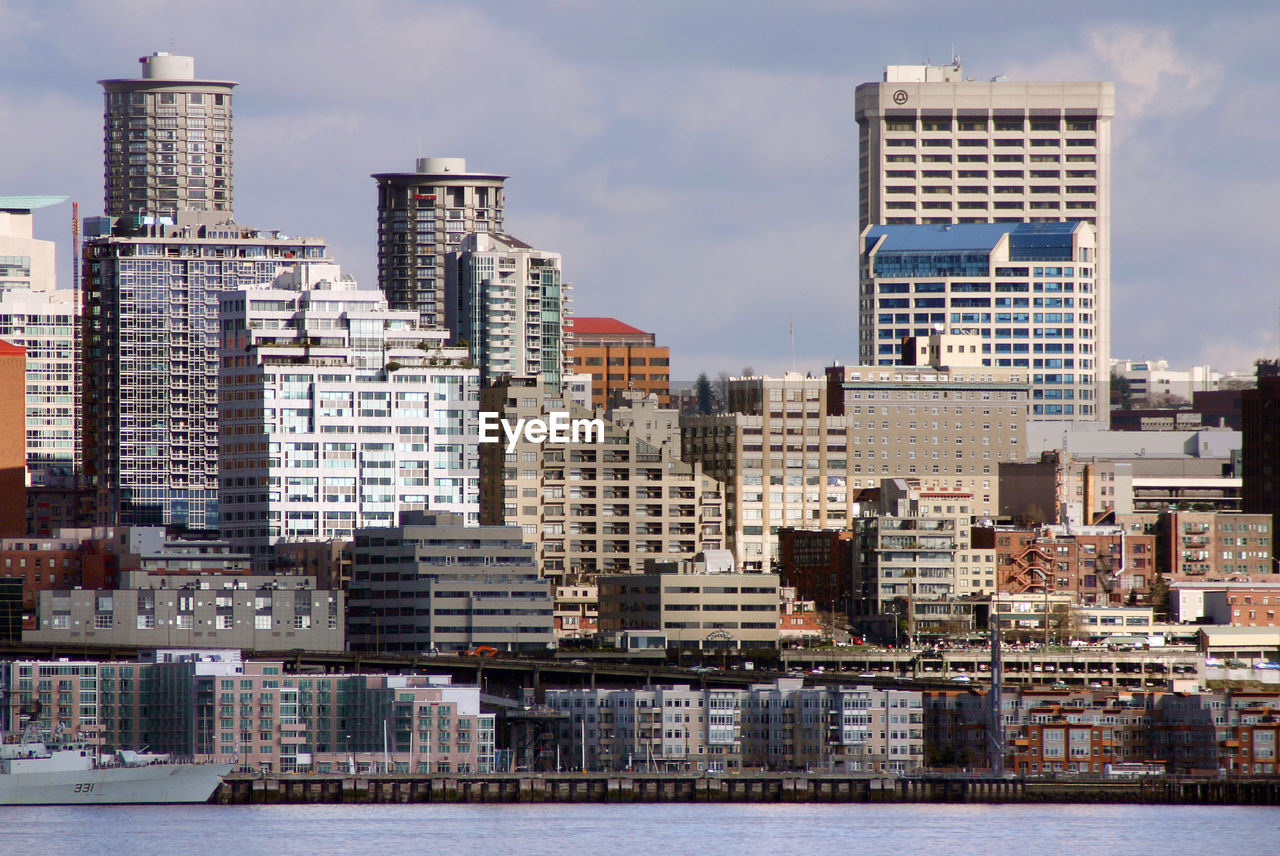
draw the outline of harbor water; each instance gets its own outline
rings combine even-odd
[[[83,856],[173,856],[177,854],[234,854],[238,856],[392,856],[428,854],[455,856],[564,856],[566,852],[718,856],[778,856],[779,852],[941,856],[1023,854],[1030,856],[1216,856],[1231,852],[1280,853],[1280,808],[1263,807],[1113,805],[783,804],[667,804],[442,805],[365,805],[0,807],[0,855]]]

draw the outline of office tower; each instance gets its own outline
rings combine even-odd
[[[424,323],[433,326],[446,325],[445,267],[447,254],[458,249],[463,236],[474,232],[503,232],[504,183],[506,176],[468,172],[464,158],[417,158],[415,172],[373,174],[378,186],[378,282],[392,310],[418,310]]]
[[[1115,112],[1114,84],[1099,82],[1013,83],[1000,78],[981,82],[964,78],[959,61],[950,66],[888,66],[883,81],[857,87],[855,112],[860,136],[860,231],[874,225],[1081,221],[1090,224],[1096,236],[1090,367],[1096,389],[1093,401],[1108,401],[1110,345],[1110,124]],[[1011,358],[1016,368],[1036,369],[1033,356]],[[1097,412],[1076,410],[1069,418],[1096,422]],[[863,306],[863,349],[872,344],[866,338],[868,307]],[[913,331],[928,330],[912,318]]]
[[[629,390],[637,390],[645,394],[658,394],[660,404],[666,405],[670,396],[669,347],[656,345],[656,336],[612,318],[602,317],[579,317],[574,319],[573,332],[572,362],[575,370],[590,375],[592,379],[592,407],[613,407],[617,394]]]
[[[80,404],[79,302],[74,290],[56,290],[55,243],[33,238],[33,210],[66,201],[64,196],[0,197],[0,339],[26,348],[26,450],[29,486],[69,487],[78,468]]]
[[[397,526],[362,529],[356,532],[349,606],[349,644],[352,651],[416,654],[434,650],[457,653],[483,645],[499,650],[543,654],[555,645],[551,587],[539,574],[533,547],[522,542],[519,528],[499,526],[464,526],[461,515],[406,510]]]
[[[1062,223],[907,225],[874,225],[864,230],[860,248],[860,359],[866,365],[912,364],[913,356],[902,351],[901,341],[940,329],[975,333],[981,342],[978,364],[1023,372],[1031,382],[1031,418],[1060,420],[1095,419],[1108,411],[1108,401],[1096,399],[1099,372],[1106,378],[1107,364],[1097,356],[1098,302],[1094,232],[1088,224],[1071,221]],[[940,354],[941,364],[950,364],[957,354]]]
[[[445,347],[446,331],[422,329],[414,311],[388,311],[384,297],[376,290],[362,290],[335,265],[299,265],[282,274],[270,287],[223,292],[221,300],[222,353],[219,455],[221,530],[229,542],[250,552],[256,569],[269,568],[275,543],[351,539],[357,527],[393,526],[402,508],[454,512],[471,524],[479,521],[479,477],[477,443],[478,370],[468,365],[465,349]]]
[[[179,213],[176,225],[98,218],[87,220],[84,252],[85,360],[85,470],[96,493],[99,525],[169,525],[199,529],[218,528],[218,317],[220,292],[270,284],[288,266],[326,261],[324,243],[318,238],[293,238],[233,224],[207,225],[190,213]]]
[[[480,233],[464,236],[457,250],[448,254],[446,325],[459,342],[465,340],[485,382],[502,376],[540,376],[553,390],[560,390],[562,374],[569,371],[567,337],[572,314],[572,284],[562,282],[561,254],[538,250],[506,234]]]
[[[161,52],[141,58],[142,78],[99,80],[104,89],[105,212],[108,217],[157,216],[172,218],[180,211],[223,212],[230,214],[232,207],[232,92],[235,82],[196,79],[194,58]]]

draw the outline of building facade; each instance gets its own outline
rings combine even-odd
[[[714,551],[693,561],[649,562],[642,572],[598,575],[600,632],[607,635],[630,630],[660,630],[667,635],[668,647],[697,650],[769,648],[778,646],[781,602],[778,577],[770,573],[735,573],[725,551]]]
[[[670,459],[659,449],[548,389],[545,383],[530,379],[515,379],[482,390],[482,410],[515,426],[522,420],[550,420],[556,412],[571,420],[586,420],[591,429],[566,438],[568,442],[535,442],[522,432],[513,443],[492,425],[488,442],[481,441],[482,473],[482,521],[490,525],[520,526],[527,542],[535,544],[543,574],[557,582],[587,580],[594,574],[639,571],[646,559],[665,560],[686,559],[701,551],[724,547],[724,497],[720,483],[705,474],[700,466]]]
[[[85,471],[97,496],[97,525],[169,525],[201,530],[218,529],[219,371],[219,298],[224,291],[271,284],[288,266],[326,261],[324,244],[316,238],[291,238],[230,223],[206,226],[180,215],[176,227],[153,222],[137,226],[107,217],[86,222],[83,293],[85,310]]]
[[[468,172],[464,158],[430,157],[417,159],[415,171],[408,173],[382,173],[373,175],[378,187],[378,283],[392,310],[417,310],[424,325],[445,326],[447,317],[446,284],[446,255],[459,249],[463,236],[474,233],[502,233],[504,229],[504,175]]]
[[[150,648],[171,646],[237,648],[259,652],[301,650],[338,652],[344,650],[344,592],[315,589],[315,578],[294,576],[157,573],[130,571],[121,573],[119,589],[40,591],[37,628],[23,633],[24,642]]]
[[[63,202],[66,197],[0,197],[0,339],[26,349],[26,449],[28,486],[68,488],[79,471],[81,418],[80,309],[78,297],[73,290],[56,290],[55,243],[33,238],[33,210]]]
[[[924,728],[922,694],[916,691],[875,689],[870,686],[805,688],[802,680],[783,678],[742,689],[696,688],[680,684],[631,689],[575,689],[547,690],[547,705],[560,715],[554,733],[555,744],[569,769],[610,770],[735,772],[748,769],[859,772],[908,772],[923,765]]]
[[[140,58],[142,78],[99,80],[104,90],[105,214],[114,217],[174,217],[181,211],[232,213],[233,207],[232,81],[196,79],[194,58],[161,52]]]
[[[480,233],[465,236],[447,258],[446,293],[446,324],[457,342],[465,339],[484,383],[503,376],[541,376],[550,388],[560,391],[562,375],[571,371],[569,354],[572,331],[572,285],[562,281],[561,254],[536,249],[506,234]]]
[[[423,329],[415,312],[388,310],[381,293],[360,289],[334,265],[297,265],[282,273],[271,286],[221,293],[220,436],[219,454],[221,526],[224,537],[252,554],[257,569],[269,567],[277,542],[350,539],[356,528],[393,525],[401,508],[458,512],[471,524],[479,521],[479,481],[476,425],[479,391],[478,370],[467,365],[465,350],[446,347],[444,331]]]
[[[482,647],[505,651],[539,653],[556,646],[551,586],[539,575],[532,547],[522,542],[518,529],[496,526],[464,526],[461,515],[404,510],[397,527],[357,529],[353,551],[353,568],[350,589],[349,636],[351,650],[409,654],[433,651],[462,652]]]
[[[997,468],[1002,461],[1021,460],[1026,450],[1027,375],[1018,370],[977,367],[835,367],[822,379],[790,373],[781,378],[743,378],[729,381],[730,414],[682,417],[683,459],[698,463],[725,485],[728,544],[742,568],[771,568],[780,558],[777,533],[783,526],[832,529],[848,529],[862,488],[879,487],[882,478],[902,477],[918,479],[925,490],[973,493],[973,515],[992,516],[998,509]]]
[[[234,763],[240,772],[383,773],[484,773],[493,771],[494,716],[480,712],[478,687],[453,685],[447,676],[343,675],[295,675],[286,673],[280,661],[243,659],[238,650],[161,649],[145,660],[126,662],[66,661],[43,663],[28,661],[0,662],[0,710],[6,711],[0,729],[20,730],[19,711],[39,702],[38,730],[47,735],[57,730],[93,736],[104,750],[144,748],[184,758]]]
[[[1073,221],[1088,224],[1096,238],[1096,257],[1090,259],[1088,354],[1071,357],[1077,364],[1071,373],[1088,375],[1093,386],[1088,400],[1075,399],[1072,412],[1036,414],[1048,417],[1096,421],[1107,412],[1110,350],[1111,122],[1115,114],[1115,86],[1104,82],[1011,82],[999,77],[987,82],[966,79],[958,59],[950,66],[887,66],[882,81],[862,84],[855,93],[855,116],[859,127],[860,231],[876,225],[1054,222]],[[883,313],[863,306],[864,332],[870,316]],[[994,359],[1022,360],[1022,356],[993,354]],[[864,334],[863,348],[879,344]]]
[[[863,230],[860,254],[860,358],[864,364],[896,365],[904,362],[900,342],[908,336],[928,336],[934,327],[981,336],[981,365],[1022,371],[1030,377],[1032,418],[1098,421],[1110,406],[1097,390],[1108,387],[1107,363],[1098,361],[1101,322],[1097,281],[1097,249],[1092,226],[1072,221],[1063,223],[920,225],[872,225]]]
[[[26,351],[24,347],[0,340],[0,537],[10,537],[27,534],[27,505],[26,414],[25,398],[26,382]]]
[[[898,630],[890,634],[897,638],[904,629],[908,643],[920,637],[947,635],[976,630],[975,605],[997,591],[995,551],[974,547],[970,537],[973,515],[973,496],[965,493],[925,490],[913,479],[886,479],[882,483],[878,514],[853,520],[853,580],[851,590],[851,619],[868,626],[877,626],[879,617],[891,615]]]
[[[637,390],[644,394],[656,394],[664,406],[670,398],[670,356],[668,347],[656,345],[656,336],[612,318],[594,317],[579,317],[574,319],[572,361],[575,371],[591,375],[592,382],[592,408],[607,408],[612,406],[617,395],[628,390]]]

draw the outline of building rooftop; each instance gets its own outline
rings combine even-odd
[[[646,332],[613,318],[607,317],[580,317],[575,317],[573,326],[575,334],[629,334],[648,335]]]
[[[883,236],[885,240],[878,252],[991,251],[1006,234],[1010,235],[1011,259],[1019,258],[1018,250],[1036,250],[1070,248],[1072,237],[1081,224],[1075,221],[1047,223],[984,223],[877,225],[869,227],[866,236],[866,243],[869,249]]]
[[[0,211],[14,213],[28,213],[35,209],[50,206],[67,201],[69,197],[64,195],[28,195],[24,196],[0,196]]]

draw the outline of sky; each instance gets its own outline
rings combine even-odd
[[[1280,191],[1280,62],[1280,3],[1236,2],[1209,7],[1193,2],[927,3],[904,0],[682,0],[503,0],[460,2],[273,0],[59,2],[55,0],[0,0],[0,195],[64,194],[79,202],[83,217],[102,212],[102,94],[97,79],[140,76],[138,57],[160,50],[195,56],[197,77],[235,81],[235,215],[239,223],[326,238],[336,261],[368,288],[376,287],[376,172],[412,171],[418,156],[466,157],[470,169],[507,175],[505,230],[540,249],[560,251],[579,315],[609,315],[654,333],[672,352],[672,378],[796,369],[816,373],[833,361],[856,363],[857,139],[852,100],[858,83],[880,80],[885,64],[947,63],[955,52],[975,79],[1114,81],[1112,243],[1112,356],[1242,370],[1280,350],[1280,231],[1275,213]],[[59,241],[59,277],[69,285],[69,204],[37,213],[37,236]]]

